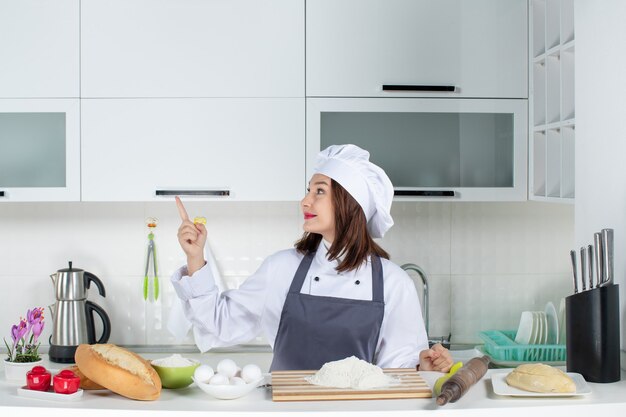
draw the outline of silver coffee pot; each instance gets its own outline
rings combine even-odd
[[[76,348],[81,344],[106,343],[110,336],[111,325],[109,317],[101,307],[87,299],[87,292],[92,282],[96,285],[101,296],[105,297],[105,290],[101,280],[92,273],[73,267],[70,260],[68,268],[62,269],[51,275],[56,301],[54,308],[51,307],[53,326],[50,342],[49,359],[54,362],[65,363],[73,363]],[[94,320],[94,313],[100,316],[103,326],[103,331],[99,338],[96,338]]]

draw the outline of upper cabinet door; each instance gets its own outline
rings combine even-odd
[[[82,0],[81,49],[81,85],[83,97],[304,97],[304,0]]]
[[[0,98],[75,98],[79,96],[79,0],[21,0],[17,1],[1,0],[0,5]]]
[[[0,201],[20,202],[27,201],[80,201],[80,110],[79,99],[2,99],[0,103]]]
[[[527,0],[307,0],[306,5],[306,96],[387,97],[403,96],[418,97],[438,96],[488,98],[528,98],[527,79]],[[399,86],[400,90],[384,90],[382,85]]]
[[[303,196],[305,171],[303,162],[305,125],[304,98],[220,98],[200,99],[87,99],[82,101],[82,165],[82,201],[151,201],[179,195],[191,195],[204,200],[256,201],[297,201]]]

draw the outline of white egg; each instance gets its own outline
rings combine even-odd
[[[218,373],[211,377],[209,384],[214,385],[229,385],[229,378],[223,375]]]
[[[245,385],[246,383],[242,378],[238,377],[233,377],[229,379],[230,383],[230,385]]]
[[[241,372],[241,377],[246,383],[250,383],[259,380],[262,376],[261,369],[257,365],[253,364],[249,364],[244,366]]]
[[[230,359],[225,359],[221,361],[220,361],[217,366],[217,373],[223,375],[228,378],[233,377],[234,377],[237,371],[237,367],[236,363],[232,360]]]
[[[194,379],[197,381],[208,383],[211,378],[213,377],[214,373],[214,371],[212,367],[208,365],[200,365],[199,367],[195,369],[194,374]]]

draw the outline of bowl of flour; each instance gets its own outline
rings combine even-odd
[[[187,387],[189,385],[193,382],[192,377],[196,368],[201,364],[199,362],[194,360],[185,358],[178,354],[175,354],[168,357],[152,360],[151,365],[159,375],[163,388],[175,389]]]

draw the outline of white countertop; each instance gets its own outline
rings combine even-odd
[[[179,390],[164,389],[159,400],[150,402],[133,401],[108,391],[85,391],[83,397],[75,402],[59,402],[24,398],[17,395],[18,384],[6,382],[3,369],[0,375],[0,416],[41,415],[44,411],[46,416],[84,416],[86,412],[91,417],[117,415],[178,416],[184,411],[187,415],[210,412],[212,416],[232,416],[237,415],[274,416],[280,413],[330,416],[341,413],[342,416],[368,414],[402,416],[419,415],[436,410],[438,416],[452,415],[459,416],[493,416],[503,414],[527,417],[529,413],[540,415],[589,415],[599,412],[608,415],[626,415],[626,372],[622,376],[622,381],[609,384],[590,384],[592,394],[577,397],[527,398],[505,397],[494,394],[491,384],[491,375],[497,372],[509,372],[505,369],[493,369],[488,371],[487,375],[456,403],[438,407],[433,399],[346,401],[272,402],[269,388],[258,388],[246,397],[234,400],[219,400],[209,396],[193,385]],[[221,359],[232,358],[240,366],[250,363],[257,363],[265,372],[269,369],[271,353],[208,353],[204,354],[184,354],[185,357],[196,359],[214,367]],[[431,384],[442,374],[433,372],[422,372],[423,377]],[[49,363],[45,357],[44,366],[54,370],[64,368],[62,364]],[[170,356],[168,354],[152,354],[141,354],[148,359]]]

